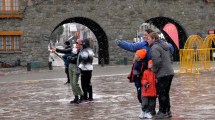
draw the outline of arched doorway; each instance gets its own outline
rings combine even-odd
[[[104,60],[104,64],[109,64],[109,50],[108,52],[109,47],[108,43],[108,39],[105,32],[104,31],[100,26],[100,25],[95,22],[92,20],[87,18],[81,17],[72,17],[74,18],[69,18],[63,21],[55,27],[53,31],[52,32],[52,33],[60,26],[67,23],[78,23],[88,27],[94,34],[96,36],[98,43],[98,61],[100,65],[103,58]]]
[[[183,49],[185,43],[187,39],[187,34],[183,27],[176,21],[172,19],[165,17],[154,17],[156,18],[152,18],[146,21],[148,23],[152,24],[158,28],[163,34],[167,41],[173,45],[174,47],[175,48],[173,57],[175,61],[178,61],[179,59],[179,54],[179,49],[181,49]],[[179,47],[180,48],[178,49],[177,47],[173,40],[171,38],[163,29],[166,24],[168,24],[169,23],[174,24],[178,32]]]

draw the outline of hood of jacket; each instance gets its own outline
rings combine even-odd
[[[153,44],[150,46],[156,45],[154,44],[159,44],[159,46],[160,46],[166,51],[170,50],[169,49],[168,43],[164,42],[166,41],[159,40],[155,40]]]
[[[170,55],[169,50],[169,45],[165,42],[160,40],[156,40],[155,42],[154,40],[153,46],[151,48],[151,53],[153,62],[153,66],[152,69],[154,73],[155,71],[155,73],[158,78],[161,77],[170,75],[174,75],[174,73],[171,63]]]

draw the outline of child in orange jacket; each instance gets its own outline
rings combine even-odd
[[[148,69],[144,71],[143,76],[141,81],[142,87],[142,108],[143,114],[144,112],[143,118],[152,118],[152,115],[155,115],[156,99],[157,95],[156,88],[156,78],[155,73],[151,70],[152,64],[152,60],[149,60],[148,63]]]

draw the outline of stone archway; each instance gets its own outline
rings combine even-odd
[[[183,49],[185,43],[187,39],[187,34],[184,28],[176,21],[170,18],[164,17],[154,17],[156,18],[152,18],[146,21],[148,23],[152,24],[158,28],[163,34],[164,36],[167,40],[167,41],[171,43],[174,47],[175,48],[173,58],[174,56],[174,60],[178,61],[179,59],[179,50],[180,49]],[[179,43],[179,49],[177,47],[176,46],[173,41],[170,37],[163,29],[166,24],[169,24],[167,23],[171,23],[175,25],[177,29],[178,33]]]
[[[88,27],[95,35],[97,39],[98,43],[98,48],[99,46],[98,53],[98,61],[99,63],[97,64],[101,64],[103,58],[104,60],[104,64],[109,64],[109,50],[108,52],[109,48],[108,39],[106,34],[99,24],[92,20],[87,18],[81,17],[71,17],[73,18],[69,18],[63,21],[55,27],[53,31],[52,32],[52,33],[60,26],[67,23],[78,23]]]

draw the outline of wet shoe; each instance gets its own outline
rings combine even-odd
[[[78,96],[75,96],[74,100],[70,101],[70,104],[79,104],[80,100],[79,101]]]
[[[86,102],[83,95],[80,95],[79,103],[83,103]]]
[[[69,102],[71,103],[69,104],[79,104],[79,100],[73,100]]]
[[[156,115],[156,111],[154,110],[155,111],[151,111],[151,115],[154,116]]]
[[[144,118],[148,118],[147,119],[153,118],[152,117],[151,113],[148,112],[144,114]]]
[[[145,114],[145,112],[141,111],[139,115],[139,118],[142,119],[144,118]]]
[[[95,99],[91,98],[86,99],[91,102],[94,101],[94,100]]]
[[[165,113],[163,113],[159,111],[154,117],[156,119],[163,119],[168,118],[168,115]]]

